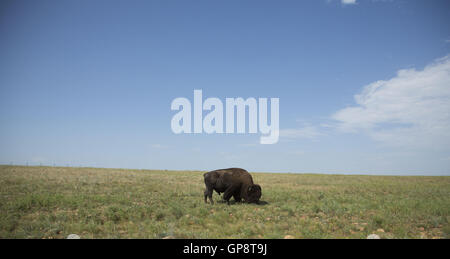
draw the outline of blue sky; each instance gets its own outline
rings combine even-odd
[[[242,167],[252,171],[270,172],[450,175],[450,165],[450,5],[448,1],[340,1],[336,0],[282,1],[1,1],[0,10],[0,164],[34,164],[159,169],[188,169],[209,170],[227,167]],[[280,97],[280,141],[273,145],[259,145],[259,134],[173,134],[169,123],[175,113],[169,107],[175,97],[185,97],[193,101],[193,89],[202,89],[204,98],[249,97]]]

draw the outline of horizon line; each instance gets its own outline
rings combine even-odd
[[[392,174],[384,173],[363,173],[355,172],[357,173],[334,172],[322,172],[318,173],[312,172],[306,172],[284,171],[256,171],[244,169],[252,173],[271,174],[288,174],[321,175],[332,175],[355,176],[416,176],[420,177],[437,176],[450,176],[450,173],[446,174],[442,173],[441,174],[433,173],[429,174],[417,173],[408,173],[404,174],[390,173]],[[0,163],[0,167],[10,166],[13,167],[42,167],[65,168],[83,168],[102,169],[125,170],[131,170],[154,171],[175,171],[179,172],[183,171],[202,172],[207,172],[211,170],[187,169],[161,169],[139,168],[133,168],[111,167],[81,166],[83,165],[77,166],[68,164],[67,166],[61,165],[49,165],[41,163],[42,164],[8,164]]]

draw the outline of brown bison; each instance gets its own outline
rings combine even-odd
[[[236,202],[240,202],[242,198],[246,203],[258,203],[261,196],[261,187],[253,182],[252,176],[245,170],[240,168],[230,168],[226,169],[221,169],[208,172],[204,174],[204,179],[206,187],[204,194],[205,203],[207,203],[208,196],[210,201],[213,205],[212,195],[214,190],[220,195],[221,191],[224,193],[223,198],[228,204],[231,197],[233,196]]]

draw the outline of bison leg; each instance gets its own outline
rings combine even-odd
[[[213,192],[212,188],[207,188],[204,192],[204,197],[205,203],[207,203],[207,199],[209,196],[209,199],[212,205],[213,204],[214,204],[212,197]]]
[[[231,197],[232,197],[234,193],[236,188],[232,186],[229,187],[225,190],[223,198],[227,203],[228,205],[230,204],[229,201]]]
[[[241,202],[241,198],[240,191],[238,190],[236,190],[233,195],[234,200],[237,202]]]

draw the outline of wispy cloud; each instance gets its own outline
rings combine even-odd
[[[167,149],[168,147],[168,146],[160,144],[152,144],[151,147],[157,149]]]
[[[308,125],[303,127],[299,128],[284,129],[280,130],[280,136],[281,138],[290,139],[313,139],[323,134],[319,131],[317,127]]]
[[[332,118],[337,121],[337,128],[342,131],[353,132],[363,132],[368,134],[374,139],[390,145],[398,145],[411,147],[416,146],[422,147],[427,146],[442,146],[448,147],[450,143],[450,55],[433,62],[422,70],[408,69],[398,71],[397,76],[388,80],[381,80],[365,86],[361,93],[355,95],[356,106],[344,108],[335,113]]]
[[[356,4],[356,0],[341,0],[341,3],[345,5],[352,4]]]

